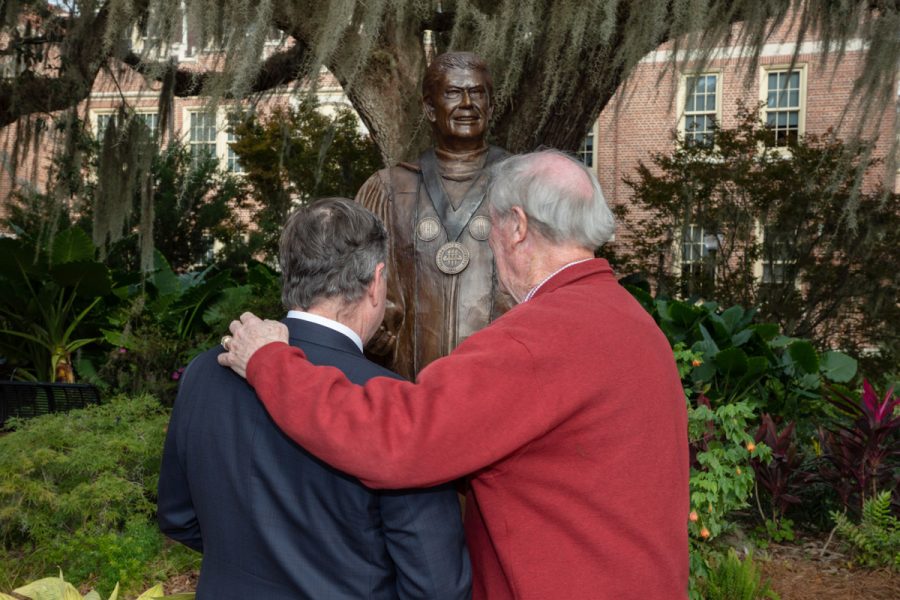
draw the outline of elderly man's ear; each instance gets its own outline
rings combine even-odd
[[[512,223],[510,230],[511,232],[510,241],[513,245],[523,242],[527,236],[528,230],[528,218],[523,209],[519,206],[513,206],[510,211],[509,219]]]
[[[374,276],[367,290],[366,296],[374,308],[384,303],[386,295],[386,264],[382,262],[376,265]]]

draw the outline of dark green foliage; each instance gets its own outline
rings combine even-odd
[[[23,232],[18,238],[0,239],[0,330],[0,352],[8,361],[9,376],[40,381],[73,381],[73,353],[93,341],[99,330],[87,321],[103,299],[111,294],[111,276],[106,266],[95,260],[95,251],[89,236],[81,229],[73,227],[42,241]]]
[[[860,522],[857,524],[850,521],[844,513],[833,512],[832,517],[836,525],[836,532],[854,552],[855,561],[859,564],[872,567],[887,567],[900,572],[900,521],[891,514],[891,494],[886,491],[871,497],[864,503]]]
[[[114,399],[107,404],[65,414],[44,416],[13,424],[16,430],[0,439],[0,589],[10,589],[26,581],[58,573],[59,566],[72,581],[93,582],[108,594],[119,579],[126,588],[139,588],[148,579],[164,575],[164,570],[184,567],[187,553],[172,551],[155,528],[153,518],[161,452],[168,419],[167,411],[151,396]]]
[[[746,399],[753,400],[755,408],[790,419],[807,418],[820,412],[824,404],[820,390],[823,380],[848,381],[856,374],[856,362],[841,352],[818,353],[808,341],[783,335],[778,325],[758,322],[757,310],[733,306],[724,310],[715,302],[692,303],[653,296],[642,290],[630,286],[631,291],[654,318],[673,346],[680,343],[700,356],[700,363],[685,376],[685,385],[704,395],[714,408]]]
[[[772,591],[767,582],[762,582],[762,577],[751,555],[741,560],[733,549],[722,558],[717,566],[709,574],[703,585],[705,600],[753,600],[772,599],[776,600],[780,597]]]
[[[203,271],[178,275],[174,272],[161,254],[156,253],[156,270],[144,281],[143,286],[133,285],[116,290],[123,298],[122,305],[109,316],[107,327],[103,331],[104,339],[112,348],[103,358],[96,372],[95,384],[123,393],[154,393],[168,405],[173,401],[181,373],[194,355],[212,345],[224,331],[212,331],[203,320],[204,313],[218,301],[232,284],[231,273],[210,268]]]
[[[214,157],[192,158],[191,153],[183,144],[173,141],[153,157],[150,167],[150,179],[153,246],[164,255],[173,270],[180,273],[210,265],[216,257],[213,252],[215,239],[221,242],[219,264],[230,267],[241,266],[249,255],[241,232],[247,227],[238,218],[238,210],[245,207],[244,190],[241,181],[236,177],[220,169]],[[137,189],[134,193],[127,234],[116,242],[110,245],[108,261],[110,265],[126,271],[139,271],[141,266],[138,226],[144,210],[148,210],[141,196],[143,190]]]
[[[277,256],[277,243],[281,228],[292,206],[296,203],[319,197],[336,196],[353,198],[365,179],[381,166],[381,160],[375,145],[367,135],[360,133],[357,119],[349,109],[339,108],[333,117],[322,115],[314,100],[304,100],[297,108],[279,109],[264,117],[251,117],[233,128],[238,141],[231,143],[245,171],[245,179],[252,189],[252,194],[259,204],[259,210],[254,213],[255,230],[250,233],[252,250],[262,250],[269,259]]]
[[[636,233],[621,258],[626,269],[643,272],[656,283],[659,295],[714,298],[723,305],[758,306],[762,320],[777,323],[787,336],[808,338],[817,347],[840,347],[866,359],[866,372],[873,376],[896,371],[900,347],[900,307],[895,300],[900,293],[900,198],[878,190],[857,195],[859,171],[871,171],[880,164],[870,158],[871,143],[846,144],[832,136],[807,135],[787,152],[770,146],[771,132],[759,123],[757,112],[739,106],[737,127],[714,131],[712,145],[688,144],[678,139],[673,153],[653,155],[652,166],[641,165],[635,178],[627,182],[635,192],[635,206],[651,215],[627,224]],[[681,258],[681,241],[689,235],[690,226],[702,227],[715,251],[706,253],[697,269],[674,270]],[[853,198],[853,218],[847,208]],[[764,277],[755,273],[761,263]]]

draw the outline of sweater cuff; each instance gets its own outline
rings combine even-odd
[[[271,370],[278,360],[278,357],[286,358],[287,354],[296,354],[300,359],[305,359],[305,355],[297,348],[289,345],[283,342],[270,342],[262,347],[253,354],[248,363],[246,371],[246,379],[251,386],[256,387],[261,378],[267,373],[271,374]]]

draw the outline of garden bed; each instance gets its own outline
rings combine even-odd
[[[900,598],[900,576],[886,569],[874,569],[850,568],[848,556],[835,550],[830,544],[823,554],[824,540],[811,540],[798,544],[771,544],[759,562],[760,569],[782,600],[895,600]]]

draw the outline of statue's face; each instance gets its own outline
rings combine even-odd
[[[483,75],[478,71],[466,69],[451,69],[444,73],[434,86],[429,97],[425,101],[425,114],[434,127],[438,147],[449,149],[463,149],[475,142],[481,145],[487,129],[492,110],[491,102]]]

